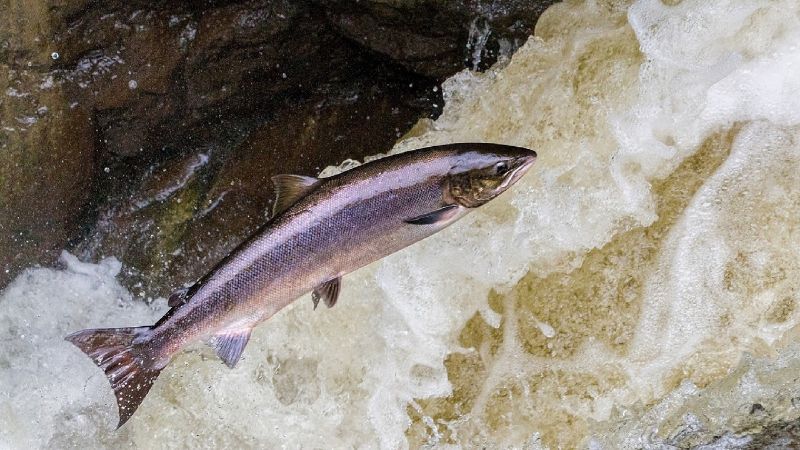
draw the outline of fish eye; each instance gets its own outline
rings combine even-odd
[[[505,175],[509,170],[509,166],[507,162],[503,161],[501,161],[496,164],[494,168],[497,175]]]

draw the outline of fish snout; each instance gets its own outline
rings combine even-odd
[[[537,154],[534,150],[529,150],[529,154],[524,156],[520,157],[520,169],[523,173],[527,171],[533,165],[537,158]]]
[[[532,150],[521,148],[519,148],[516,153],[518,154],[514,157],[513,168],[506,176],[500,187],[501,191],[506,189],[518,181],[522,176],[526,174],[533,165],[537,158],[536,152]]]

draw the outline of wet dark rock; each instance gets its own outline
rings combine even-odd
[[[760,428],[739,433],[730,433],[716,437],[706,444],[690,447],[697,450],[714,449],[721,449],[760,450],[767,449],[771,450],[794,449],[800,448],[800,420],[778,420]]]
[[[557,1],[547,0],[464,1],[460,0],[368,0],[356,2],[345,0],[317,0],[326,10],[330,21],[345,36],[417,73],[441,79],[465,67],[485,68],[494,63],[501,54],[509,54],[527,40],[532,33],[537,19],[545,9]]]
[[[19,126],[7,133],[12,137],[0,137],[0,241],[0,253],[3,257],[0,267],[0,284],[8,281],[16,268],[55,258],[68,240],[80,231],[80,214],[86,207],[91,189],[92,149],[92,130],[85,114],[61,109],[51,109],[46,114],[50,117],[40,118],[40,123],[29,125],[23,132]],[[21,138],[13,137],[15,133],[26,134]]]
[[[61,249],[68,247],[86,259],[117,255],[127,268],[126,284],[150,296],[163,295],[172,287],[198,277],[263,221],[273,195],[269,176],[282,172],[313,174],[327,165],[384,151],[419,118],[435,116],[441,106],[441,93],[432,90],[442,78],[464,67],[484,67],[502,51],[509,52],[527,39],[541,10],[550,2],[500,1],[489,3],[424,0],[347,2],[335,0],[213,1],[35,1],[13,4],[0,0],[0,147],[0,287],[18,270],[34,263],[50,264]]]
[[[4,286],[20,268],[55,259],[68,241],[81,233],[81,218],[87,209],[93,186],[92,178],[95,154],[95,135],[90,113],[82,108],[68,106],[63,89],[57,86],[48,87],[37,95],[31,93],[40,89],[41,79],[35,71],[10,69],[0,63],[0,161],[0,287]]]
[[[780,421],[767,426],[758,433],[749,437],[753,438],[742,448],[750,450],[761,449],[779,449],[800,448],[800,420],[795,420],[791,421]]]

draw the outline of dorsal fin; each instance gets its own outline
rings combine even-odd
[[[251,331],[250,327],[245,329],[227,330],[221,332],[213,336],[210,344],[215,350],[217,354],[225,363],[230,368],[234,368],[249,340]]]
[[[271,177],[276,189],[276,198],[273,210],[273,217],[286,209],[311,191],[321,181],[317,178],[298,175],[283,174]]]
[[[337,302],[340,289],[340,282],[341,278],[335,278],[320,285],[315,288],[312,294],[312,300],[315,310],[321,298],[328,308],[333,307]]]

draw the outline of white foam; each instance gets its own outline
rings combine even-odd
[[[3,350],[0,354],[0,383],[3,387],[4,401],[0,402],[0,444],[7,448],[32,448],[63,445],[52,439],[68,430],[82,435],[88,422],[112,422],[114,417],[113,396],[103,375],[89,360],[63,338],[70,333],[84,328],[122,326],[152,322],[163,308],[152,309],[141,302],[132,301],[130,294],[114,278],[122,266],[115,258],[109,258],[96,265],[81,263],[74,256],[64,253],[60,259],[67,268],[60,270],[33,267],[19,276],[0,294],[0,327],[3,331]]]

